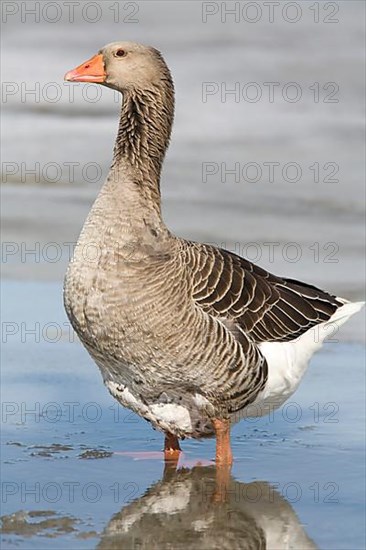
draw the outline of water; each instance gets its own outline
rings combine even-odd
[[[264,530],[269,548],[278,548],[278,540],[287,548],[360,549],[364,547],[364,520],[362,511],[364,463],[364,350],[362,345],[329,343],[314,360],[299,390],[283,408],[269,417],[242,422],[233,429],[234,464],[228,502],[222,507],[212,502],[214,471],[214,440],[182,442],[184,453],[177,475],[163,475],[162,457],[146,460],[134,460],[129,453],[161,451],[163,435],[151,429],[150,425],[118,405],[103,386],[99,372],[68,328],[61,302],[61,289],[58,283],[4,282],[3,317],[9,323],[2,355],[2,401],[3,547],[51,548],[135,548],[140,540],[142,548],[213,548],[217,539],[229,546],[232,529],[224,531],[223,517],[238,518],[236,544],[243,548],[257,530]],[[34,329],[33,334],[23,331],[21,322]],[[151,545],[158,532],[161,544]],[[208,465],[192,468],[199,462]]]
[[[353,300],[364,298],[364,150],[362,142],[364,83],[360,63],[363,57],[364,3],[339,2],[338,24],[314,23],[309,4],[302,3],[303,17],[292,25],[279,16],[271,24],[264,17],[255,24],[212,16],[202,23],[202,3],[138,2],[138,23],[113,23],[112,3],[104,2],[101,21],[91,25],[76,12],[74,23],[67,22],[62,1],[62,17],[57,24],[12,16],[2,27],[3,81],[15,84],[18,91],[6,97],[3,106],[3,152],[2,265],[2,393],[3,548],[227,548],[257,548],[265,538],[268,548],[318,548],[339,550],[364,548],[364,328],[361,314],[350,321],[314,359],[301,387],[286,406],[271,417],[239,423],[233,430],[234,463],[227,504],[212,503],[214,441],[183,441],[184,456],[177,474],[164,473],[161,458],[135,461],[128,452],[161,450],[163,437],[146,423],[117,405],[103,386],[99,372],[72,333],[62,308],[62,277],[84,219],[109,167],[120,102],[107,88],[96,103],[85,99],[83,88],[61,82],[64,73],[95,53],[102,45],[119,38],[148,42],[162,50],[173,72],[177,94],[176,122],[162,180],[165,220],[176,234],[228,247],[276,273],[306,280]],[[274,101],[221,100],[223,85],[229,87],[257,82],[265,95],[264,82],[280,82]],[[297,82],[303,92],[299,102],[283,101],[281,89],[289,82]],[[299,182],[284,182],[282,171],[288,162],[301,167]],[[338,84],[337,103],[324,102],[326,82]],[[203,102],[204,83],[215,83],[219,91]],[[237,182],[221,168],[224,162],[229,170],[239,162],[240,176]],[[40,95],[22,97],[22,90],[39,82]],[[268,182],[268,162],[280,163],[274,182]],[[257,183],[253,167],[242,176],[248,162],[263,170]],[[61,94],[58,101],[50,102],[52,81]],[[39,163],[37,178],[25,172]],[[321,100],[313,101],[317,81]],[[69,163],[75,163],[74,179],[70,177]],[[320,14],[324,19],[326,4],[319,3]],[[319,163],[319,183],[313,180]],[[90,162],[96,171],[84,172]],[[70,101],[70,85],[74,90],[74,101]]]

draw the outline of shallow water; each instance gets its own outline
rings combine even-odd
[[[16,87],[3,100],[2,182],[2,362],[2,548],[196,549],[233,548],[268,548],[346,550],[365,549],[364,497],[365,335],[363,315],[356,316],[316,355],[298,392],[274,416],[242,422],[233,428],[234,466],[225,504],[211,501],[215,477],[214,440],[182,442],[184,453],[177,472],[164,472],[161,454],[163,439],[149,424],[119,406],[104,389],[99,372],[72,332],[62,307],[62,278],[82,224],[108,169],[121,99],[105,88],[96,102],[85,97],[86,88],[61,82],[64,72],[88,58],[105,43],[121,38],[152,44],[162,50],[174,75],[177,94],[176,121],[162,179],[164,216],[170,228],[179,235],[224,246],[274,272],[307,281],[354,300],[364,299],[364,145],[362,141],[364,109],[364,2],[302,3],[303,17],[294,25],[277,16],[272,24],[264,16],[255,24],[214,15],[203,24],[201,2],[137,2],[137,23],[113,22],[112,2],[101,2],[103,17],[94,25],[80,18],[81,1],[72,24],[65,17],[66,3],[58,2],[63,18],[56,24],[15,13],[2,27],[3,80]],[[264,96],[258,102],[222,100],[220,91],[203,102],[204,84],[210,82],[229,89],[252,81],[260,85]],[[265,82],[297,83],[302,89],[301,101],[291,103],[277,93],[273,102],[267,100]],[[296,182],[283,181],[282,169],[288,162],[300,165],[302,178]],[[324,102],[327,81],[338,85],[337,103]],[[242,171],[246,163],[257,163],[263,172],[259,181]],[[339,7],[337,24],[323,23],[332,3]],[[60,100],[52,101],[45,90],[51,81],[59,87]],[[268,179],[267,162],[279,162],[280,169],[272,183]],[[239,162],[240,181],[224,173],[229,170]],[[87,163],[97,163],[98,177],[84,172]],[[310,6],[319,6],[321,22],[315,24]],[[205,163],[215,163],[215,175],[205,175]],[[319,81],[321,101],[314,101],[314,85]],[[149,460],[130,456],[138,452],[153,453]],[[333,165],[337,170],[334,182],[327,179]],[[77,163],[72,179],[66,163]],[[37,177],[26,172],[39,163]],[[314,163],[319,163],[319,181],[315,181]],[[24,95],[39,86],[40,93]],[[76,95],[70,102],[71,86]]]
[[[103,386],[98,370],[69,329],[62,307],[60,285],[53,283],[31,283],[5,281],[3,285],[3,318],[8,321],[2,355],[2,402],[3,548],[90,548],[251,548],[252,540],[266,539],[268,548],[364,549],[363,483],[364,475],[364,347],[356,344],[328,343],[315,358],[299,390],[282,409],[268,417],[241,422],[233,428],[234,465],[226,503],[218,504],[212,501],[215,473],[213,464],[214,440],[198,441],[185,440],[182,444],[184,452],[177,474],[163,473],[162,434],[151,429],[150,425],[118,405]],[[148,459],[131,458],[131,453],[154,452],[156,457]],[[194,467],[199,462],[207,466]]]

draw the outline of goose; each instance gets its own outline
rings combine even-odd
[[[307,283],[274,275],[228,250],[180,238],[171,233],[163,221],[161,211],[160,178],[163,161],[170,139],[174,113],[174,87],[170,72],[160,52],[155,48],[131,42],[115,42],[107,45],[91,58],[66,74],[65,81],[97,83],[120,92],[123,97],[120,120],[110,171],[85,222],[66,273],[64,285],[64,304],[69,320],[84,346],[100,369],[106,387],[119,403],[135,412],[165,434],[164,455],[166,460],[176,460],[180,453],[179,439],[216,436],[216,464],[232,465],[230,430],[232,424],[248,416],[261,416],[282,405],[296,390],[311,358],[334,326],[339,326],[361,309],[363,302],[352,303]],[[91,246],[97,249],[97,259],[91,260],[86,250]]]

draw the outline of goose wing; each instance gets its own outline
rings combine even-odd
[[[342,303],[336,297],[313,286],[299,281],[278,277],[229,251],[200,243],[187,242],[186,254],[193,283],[193,298],[196,304],[209,314],[235,325],[254,343],[293,340],[314,326],[328,320]]]

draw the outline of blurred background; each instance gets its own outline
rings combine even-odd
[[[3,13],[2,61],[3,69],[3,117],[2,173],[4,206],[3,219],[3,241],[23,243],[32,250],[35,242],[40,243],[39,263],[29,254],[26,261],[10,246],[2,267],[5,276],[27,279],[61,280],[70,254],[64,243],[74,243],[87,213],[109,169],[122,98],[114,92],[96,85],[63,83],[64,72],[92,56],[102,45],[118,39],[140,41],[161,49],[172,72],[176,88],[176,120],[162,180],[165,220],[175,233],[194,239],[217,243],[247,253],[248,258],[277,273],[304,279],[352,299],[363,297],[364,253],[364,68],[363,61],[364,11],[363,2],[316,3],[311,10],[307,2],[284,9],[285,3],[270,8],[259,1],[246,9],[248,3],[182,2],[81,2],[70,12],[62,2],[42,5],[37,14],[32,2],[11,3]],[[285,247],[288,242],[298,243],[302,251]],[[51,250],[43,247],[52,241],[61,246]],[[272,258],[267,243],[275,243]]]
[[[17,483],[24,479],[15,466],[21,458],[30,477],[37,481],[41,462],[32,463],[30,447],[42,443],[54,459],[54,442],[65,445],[65,426],[23,424],[18,415],[20,401],[27,403],[80,399],[82,387],[102,408],[114,405],[101,384],[96,368],[72,336],[62,307],[62,282],[66,267],[86,216],[108,172],[118,123],[121,98],[113,91],[89,84],[64,83],[63,74],[91,57],[105,44],[117,40],[132,40],[152,45],[162,52],[172,72],[176,89],[176,118],[162,177],[163,212],[167,225],[179,236],[220,245],[244,256],[276,274],[303,280],[352,300],[364,299],[365,196],[364,85],[365,3],[356,1],[338,2],[84,2],[2,2],[2,233],[3,359],[7,401],[15,403],[5,423],[6,460]],[[335,401],[345,413],[332,442],[347,441],[355,467],[354,478],[343,481],[344,508],[337,509],[342,522],[349,509],[347,529],[336,529],[332,537],[316,527],[314,502],[303,501],[295,506],[317,542],[327,548],[364,548],[361,525],[359,479],[364,467],[358,453],[362,447],[363,382],[364,332],[363,315],[356,316],[336,336],[345,345],[329,346],[318,361],[325,367],[314,372],[303,395],[307,410],[323,391],[323,403]],[[121,446],[113,423],[98,424],[98,430],[81,419],[74,432],[78,445],[86,432],[84,443],[101,443],[107,447]],[[336,480],[348,463],[342,449],[338,459],[334,459],[335,449],[314,454],[323,483]],[[268,467],[258,473],[252,460],[251,478],[288,479],[288,466]],[[157,445],[149,426],[132,424],[136,438]],[[109,501],[93,528],[102,531],[113,508]],[[158,475],[159,467],[153,466],[139,490],[141,494]],[[45,479],[53,479],[53,463],[42,457]],[[24,507],[16,495],[5,511],[10,514]],[[323,502],[325,526],[333,523],[334,512]],[[69,433],[70,456],[78,457],[80,450]],[[307,446],[320,443],[309,430]],[[37,537],[26,543],[41,548],[43,541]],[[328,377],[340,391],[332,396]],[[93,547],[93,540],[76,543],[81,547]],[[271,426],[274,447],[280,441]],[[305,474],[302,470],[292,474],[297,481]],[[187,443],[187,450],[195,451],[192,443]]]

